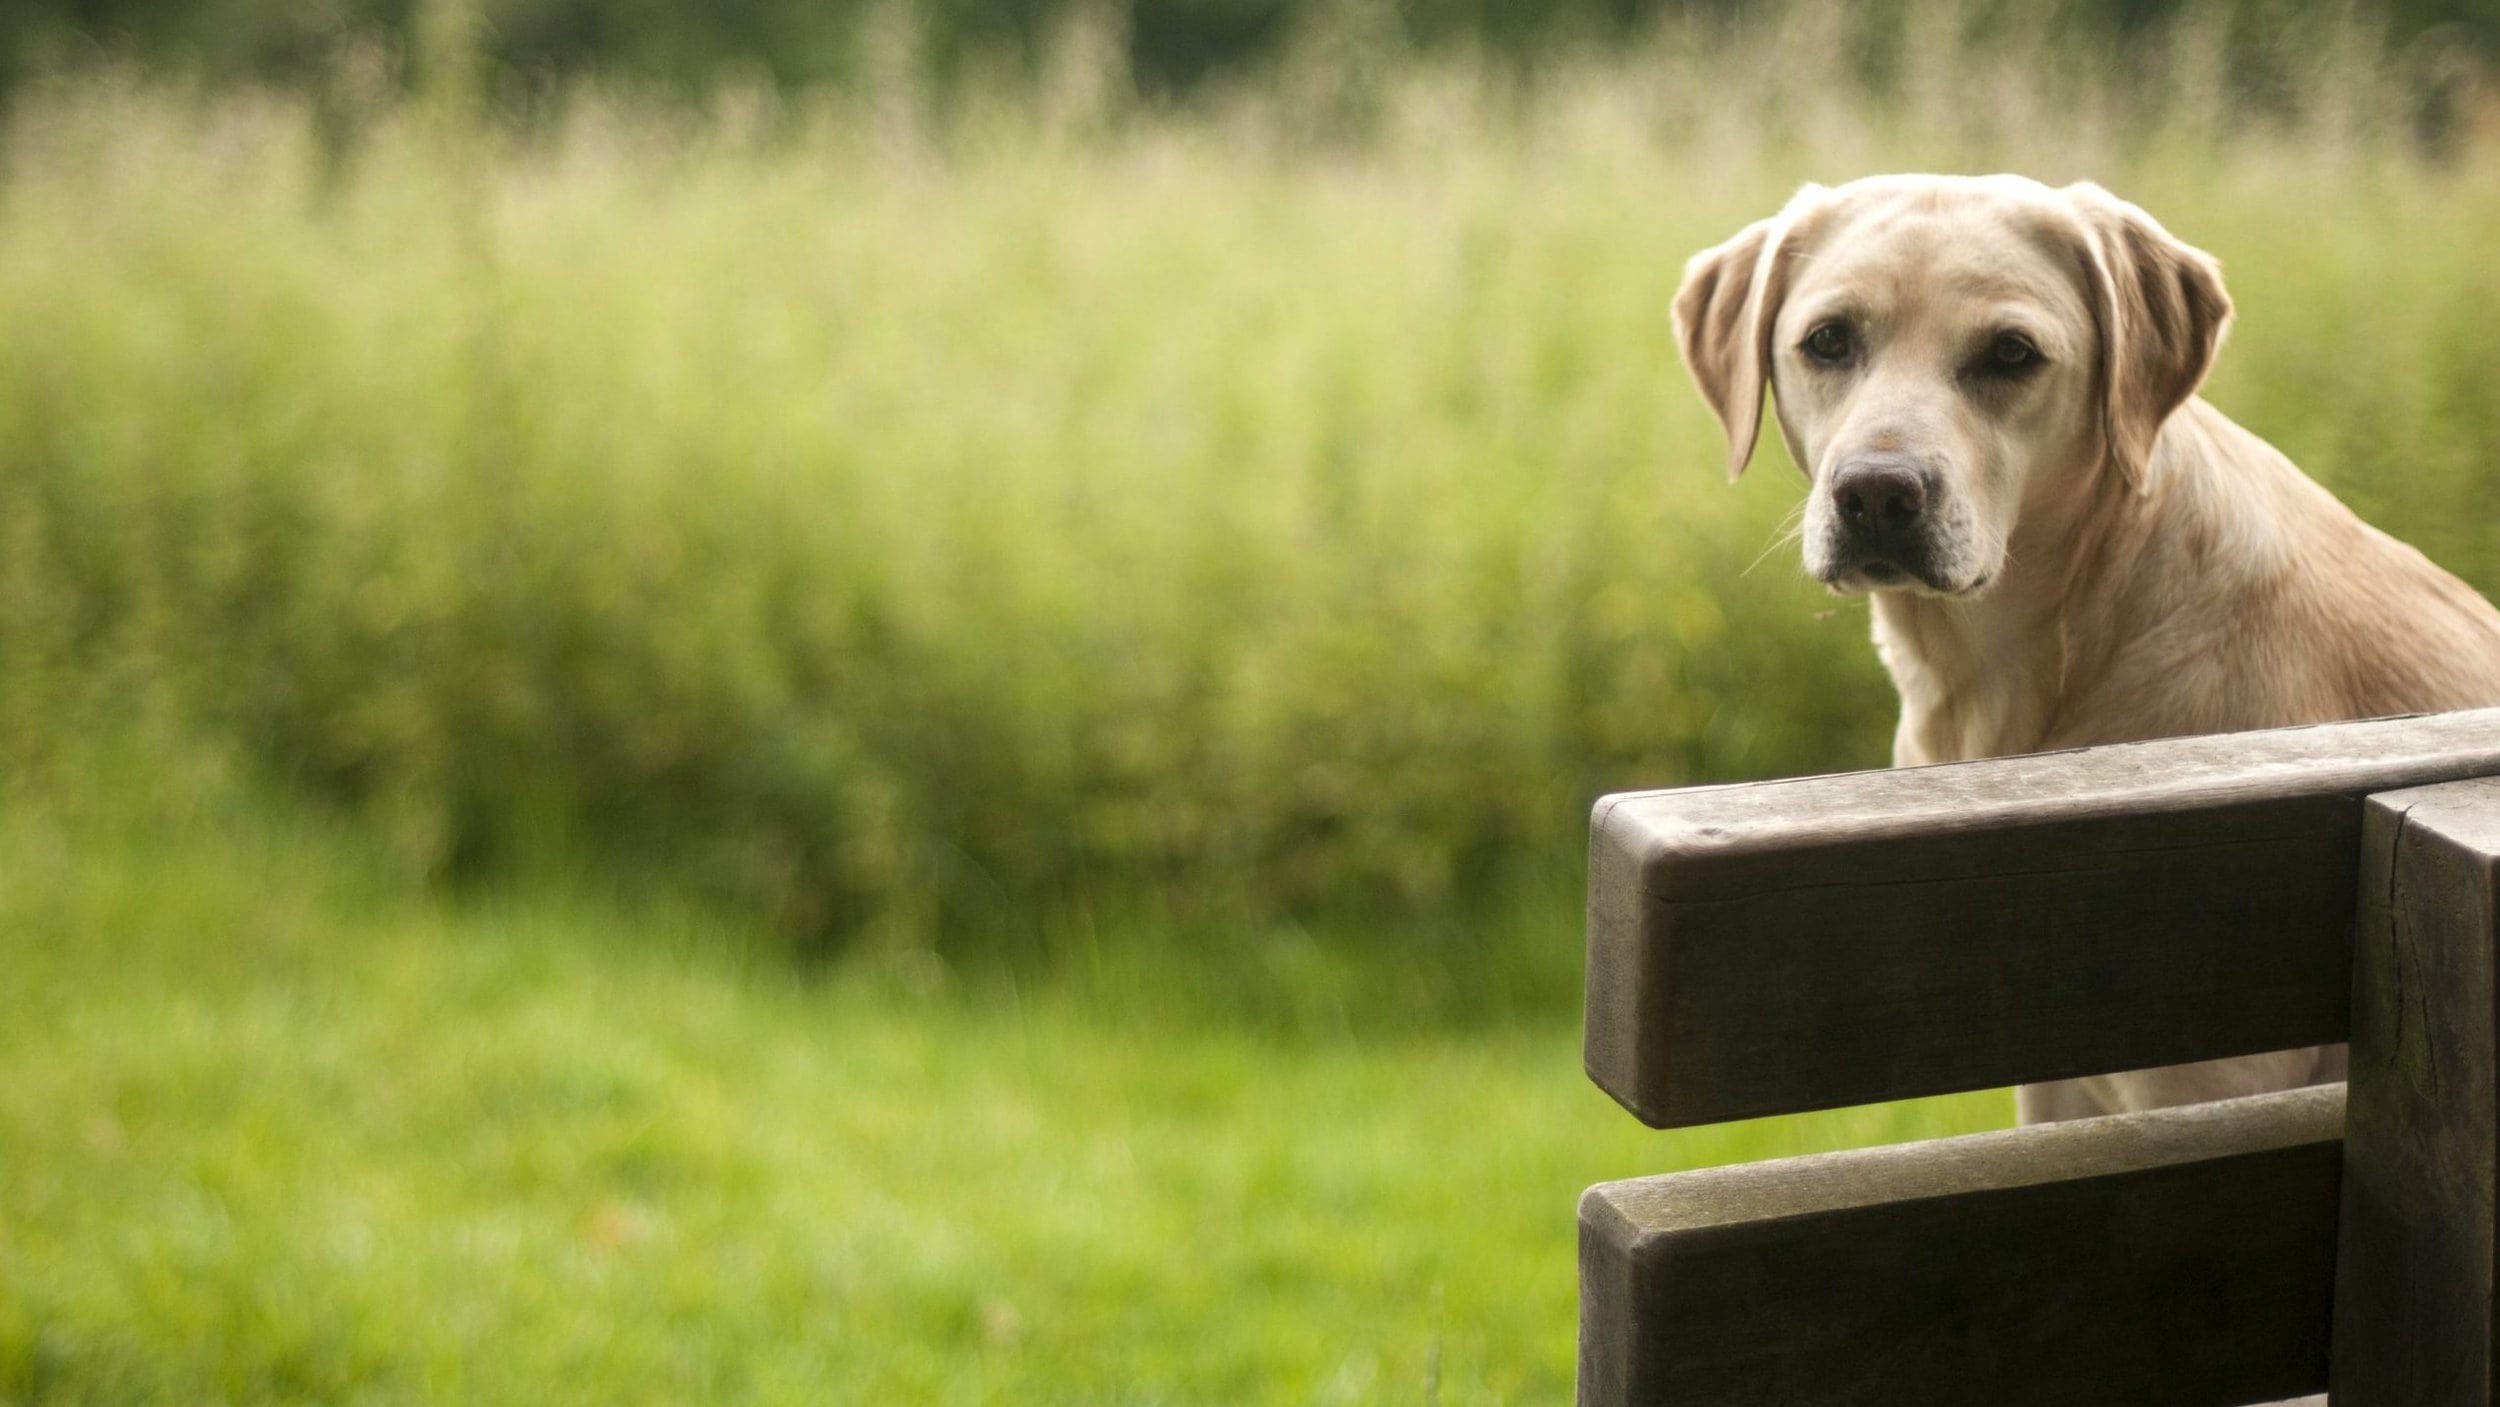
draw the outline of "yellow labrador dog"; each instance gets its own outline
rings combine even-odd
[[[2054,189],[2024,178],[1907,175],[1804,188],[1782,211],[1691,260],[1675,305],[1676,330],[1692,376],[1729,434],[1731,478],[1750,458],[1768,385],[1785,442],[1810,479],[1802,523],[1804,567],[1836,593],[1870,595],[1874,640],[1902,700],[1893,761],[1900,765],[2500,703],[2500,611],[2414,550],[2369,527],[2271,447],[2196,397],[2233,313],[2215,259],[2171,237],[2150,215],[2089,183]],[[2343,1078],[2340,1046],[2027,1086],[2017,1096],[2024,1122],[2157,1107]]]

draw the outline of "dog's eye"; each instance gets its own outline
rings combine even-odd
[[[1838,322],[1827,322],[1817,326],[1808,333],[1802,345],[1809,358],[1821,364],[1834,365],[1846,360],[1853,350],[1853,340],[1846,324]]]
[[[1988,356],[1988,362],[1992,369],[2003,371],[2019,371],[2029,368],[2041,360],[2039,352],[2027,338],[2015,333],[1999,334],[1992,344]]]

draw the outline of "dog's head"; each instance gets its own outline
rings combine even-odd
[[[1731,478],[1743,471],[1756,437],[1767,382],[1786,444],[1811,481],[1802,529],[1806,570],[1836,591],[1903,589],[1944,596],[1980,592],[2000,578],[2018,522],[2055,504],[2077,502],[2106,473],[2142,491],[2159,427],[2194,392],[2211,364],[2232,311],[2215,260],[2168,235],[2148,214],[2089,183],[2054,189],[2020,177],[1888,176],[1802,190],[1782,211],[1691,260],[1675,304],[1676,329],[1690,371],[1729,434]]]

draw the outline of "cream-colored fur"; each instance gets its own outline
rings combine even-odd
[[[2151,217],[2090,184],[2054,189],[2017,177],[1893,176],[1803,191],[1780,213],[1691,261],[1675,309],[1687,366],[1729,432],[1731,476],[1750,458],[1767,382],[1785,441],[1810,480],[1803,525],[1805,566],[1838,593],[1871,593],[1874,642],[1902,697],[1895,765],[2500,703],[2500,612],[2411,548],[2369,527],[2271,447],[2195,396],[2232,313],[2216,261],[2169,236]],[[2025,1122],[2162,1106],[2342,1078],[2340,1046],[2025,1087],[2017,1103]],[[1901,562],[1867,549],[1833,485],[1878,460],[1919,467],[1929,485]]]

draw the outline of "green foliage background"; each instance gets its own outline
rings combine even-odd
[[[475,36],[475,56],[489,71],[522,84],[594,71],[703,91],[731,67],[787,85],[853,81],[885,60],[897,24],[912,31],[920,67],[935,77],[1036,69],[1070,23],[1111,27],[1122,74],[1150,92],[1179,92],[1262,68],[1314,36],[1366,32],[1402,46],[1474,49],[1522,63],[1591,43],[1608,47],[1684,22],[1723,24],[1763,12],[1738,0],[702,0],[39,0],[0,0],[0,73],[23,73],[70,55],[103,52],[202,70],[219,80],[315,77],[345,43],[427,50],[448,26]],[[2235,76],[2263,86],[2285,76],[2272,50],[2284,31],[2303,28],[2316,8],[2287,0],[2070,0],[2048,7],[2011,0],[1966,0],[1953,8],[1981,29],[2050,20],[2072,34],[2122,34],[2157,49],[2177,19],[2224,20]],[[2490,48],[2500,39],[2500,0],[2392,0],[2374,10],[2393,42]],[[1905,26],[1931,6],[1920,0],[1868,0],[1848,7],[1852,60],[1875,69],[1887,68]]]
[[[1460,948],[1472,914],[1573,883],[1584,807],[1602,790],[1881,764],[1892,710],[1853,606],[1808,590],[1777,534],[1797,486],[1774,446],[1741,489],[1717,483],[1718,433],[1677,368],[1666,312],[1683,257],[1775,205],[1796,182],[1890,168],[1991,169],[2103,180],[2224,258],[2245,315],[2211,394],[2389,527],[2483,585],[2500,581],[2494,449],[2500,182],[2471,104],[2425,149],[2401,73],[2362,27],[2313,26],[2298,108],[2255,116],[2219,80],[2228,26],[2181,29],[2163,66],[2112,78],[2047,29],[1978,37],[1945,10],[1885,91],[1856,84],[1847,32],[1807,10],[1752,29],[1692,31],[1519,86],[1476,65],[1312,51],[1257,94],[1177,112],[1137,107],[1079,32],[1043,80],[934,108],[904,89],[786,101],[753,89],[694,113],[580,85],[524,130],[480,120],[460,100],[183,89],[108,73],[24,90],[8,126],[0,231],[0,726],[22,766],[98,718],[137,716],[252,758],[264,775],[381,828],[415,873],[447,879],[593,868],[687,886],[767,917],[807,952],[1063,952],[1109,913],[1213,933],[1338,923]]]

